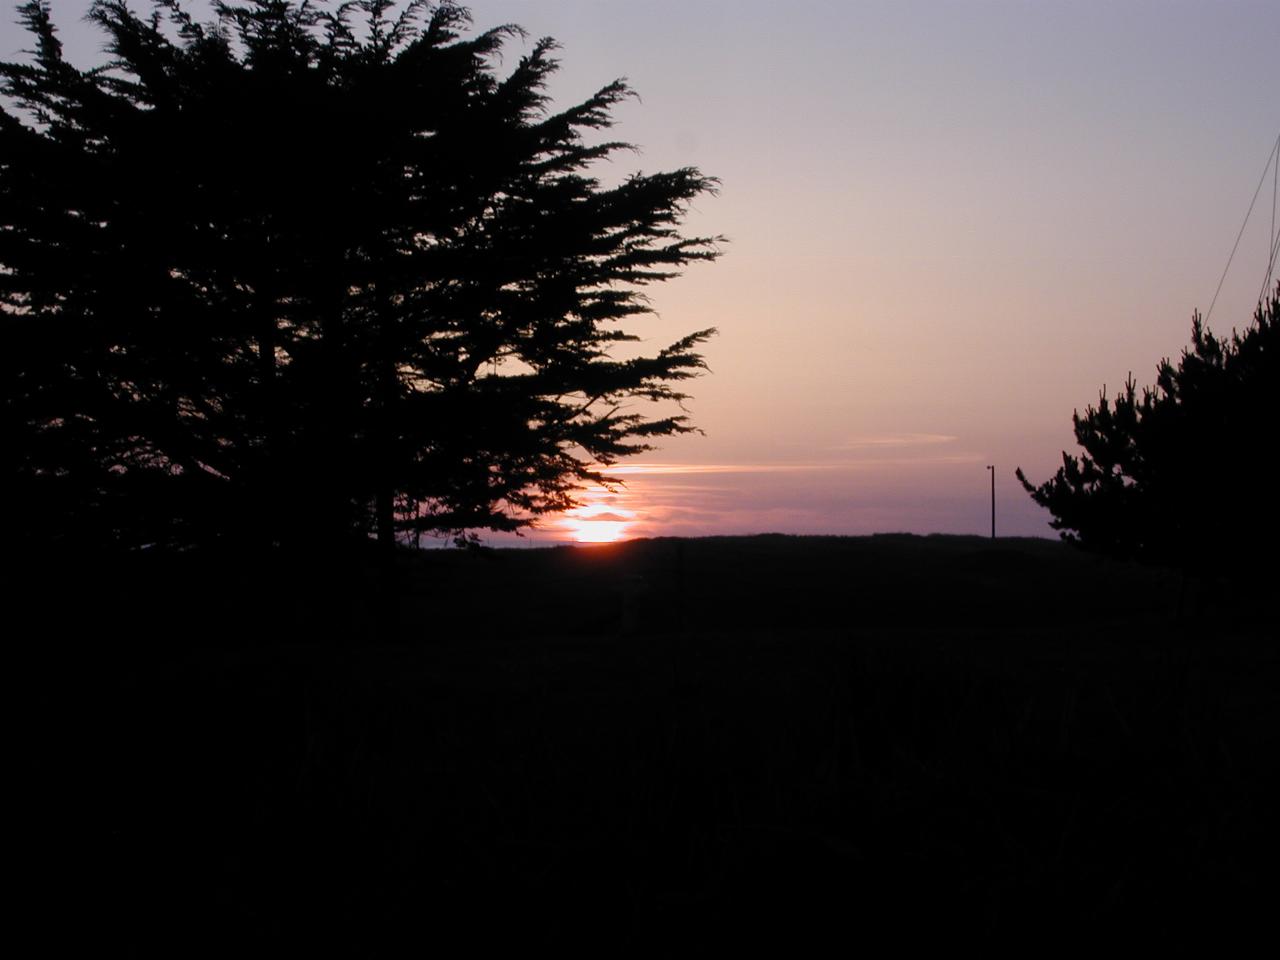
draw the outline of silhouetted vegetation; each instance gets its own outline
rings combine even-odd
[[[1280,513],[1273,481],[1273,436],[1280,418],[1280,286],[1258,306],[1252,325],[1228,338],[1215,336],[1193,316],[1191,345],[1175,365],[1166,359],[1159,365],[1156,385],[1139,391],[1131,378],[1113,402],[1103,390],[1098,405],[1073,416],[1075,437],[1085,452],[1078,456],[1063,453],[1063,465],[1052,479],[1036,487],[1018,470],[1018,477],[1035,501],[1053,513],[1052,527],[1087,548],[1116,556],[1170,565],[1199,574],[1253,578],[1270,577],[1275,564],[1257,564],[1280,540]]]
[[[20,8],[35,45],[31,62],[0,64],[0,88],[12,101],[0,111],[0,269],[7,498],[22,506],[7,534],[29,545],[335,544],[376,531],[383,544],[406,532],[518,528],[540,513],[567,508],[582,482],[599,480],[598,466],[647,448],[647,440],[693,429],[678,411],[645,416],[627,401],[680,401],[677,383],[699,373],[705,329],[647,356],[616,357],[609,350],[636,337],[617,324],[648,311],[640,290],[686,264],[715,258],[714,237],[685,238],[677,230],[688,203],[715,185],[694,168],[630,177],[608,188],[587,172],[628,145],[595,137],[630,90],[618,80],[565,111],[552,111],[544,87],[557,64],[551,39],[539,40],[505,73],[499,66],[504,43],[522,32],[508,25],[464,37],[468,13],[449,3],[297,3],[278,0],[217,4],[214,22],[201,23],[174,0],[154,3],[154,16],[138,16],[119,0],[99,0],[90,11],[112,57],[102,68],[82,70],[65,60],[44,0]]]

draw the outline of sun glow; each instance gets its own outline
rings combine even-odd
[[[623,496],[609,491],[602,487],[591,487],[583,493],[584,504],[565,513],[558,525],[561,531],[567,538],[580,543],[610,543],[625,539],[637,518],[636,512],[622,507],[619,502]]]
[[[624,539],[630,523],[623,521],[613,521],[571,520],[567,525],[568,532],[572,534],[575,542],[584,543],[610,543]]]

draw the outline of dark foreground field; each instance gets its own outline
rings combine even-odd
[[[834,935],[841,950],[881,943],[999,941],[1025,948],[1222,942],[1272,928],[1280,860],[1280,656],[1267,603],[1183,584],[1173,575],[1098,560],[1047,541],[893,536],[642,541],[608,548],[467,553],[443,550],[401,559],[394,602],[369,563],[149,556],[105,567],[86,560],[35,569],[18,602],[31,616],[38,698],[28,741],[36,745],[33,834],[41,853],[30,883],[54,937],[80,931],[113,953],[415,955],[465,938],[472,947],[586,944],[604,953],[629,942],[660,951],[796,943]]]

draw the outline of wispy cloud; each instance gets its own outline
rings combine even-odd
[[[637,463],[601,468],[606,476],[623,480],[656,477],[687,477],[691,479],[712,475],[778,474],[805,474],[895,466],[922,466],[930,464],[963,464],[984,460],[981,454],[969,452],[941,453],[845,458],[821,461],[770,463],[720,463],[698,464]],[[860,449],[901,452],[905,454],[913,447],[937,446],[958,439],[950,436],[919,434],[892,438],[888,437],[847,443],[831,449],[849,452]],[[927,438],[908,442],[906,436]]]
[[[956,436],[942,434],[905,432],[901,433],[854,436],[832,446],[832,450],[851,450],[893,448],[905,448],[927,446],[950,443],[958,439]]]
[[[626,464],[602,469],[609,476],[625,477],[630,476],[685,475],[764,473],[790,473],[839,468],[842,464],[828,463],[729,464],[677,464],[650,463],[646,464]]]

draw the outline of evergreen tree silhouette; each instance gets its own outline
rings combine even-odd
[[[1019,469],[1016,474],[1035,501],[1053,514],[1052,526],[1083,546],[1106,554],[1174,566],[1201,576],[1240,578],[1270,577],[1275,564],[1259,562],[1274,549],[1280,529],[1280,515],[1272,482],[1272,439],[1280,414],[1280,284],[1258,306],[1251,326],[1222,338],[1205,329],[1198,314],[1193,316],[1191,342],[1175,365],[1167,359],[1160,363],[1155,386],[1138,390],[1131,377],[1114,401],[1102,393],[1097,406],[1073,416],[1075,438],[1084,452],[1078,456],[1063,453],[1063,466],[1044,484],[1033,486]]]
[[[582,484],[601,481],[617,459],[649,448],[650,440],[694,429],[680,410],[644,416],[633,402],[687,400],[678,385],[706,367],[697,349],[714,330],[701,330],[649,355],[618,360],[610,349],[638,338],[619,324],[649,311],[642,288],[717,255],[717,237],[684,237],[678,230],[690,202],[717,185],[694,168],[630,177],[617,186],[602,186],[589,169],[629,145],[595,137],[630,90],[617,80],[568,110],[553,111],[544,90],[557,65],[554,41],[539,39],[508,73],[498,71],[504,44],[524,33],[513,25],[468,35],[469,13],[453,4],[375,0],[326,7],[276,0],[219,5],[213,22],[198,22],[175,0],[160,0],[145,18],[119,0],[95,2],[89,17],[106,35],[111,61],[86,71],[65,61],[45,0],[30,0],[20,13],[35,43],[29,62],[0,64],[0,88],[16,106],[0,108],[0,305],[6,332],[4,406],[20,541],[182,545],[229,539],[285,544],[376,533],[385,545],[405,531],[518,530],[540,514],[569,508]]]

